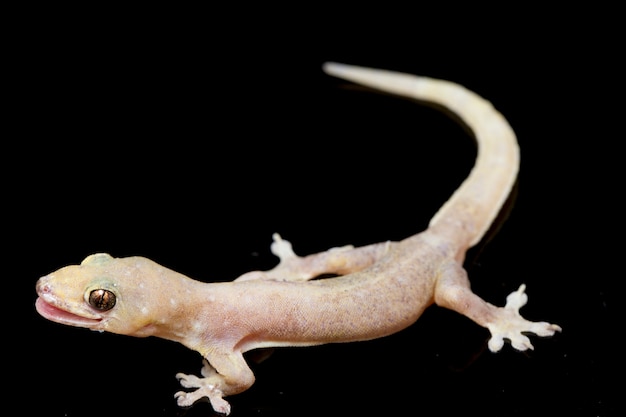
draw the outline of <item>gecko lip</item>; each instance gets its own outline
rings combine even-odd
[[[91,328],[96,327],[102,320],[101,316],[91,311],[87,310],[81,305],[73,305],[62,301],[55,294],[53,286],[49,283],[51,276],[47,276],[38,280],[36,286],[36,291],[38,295],[35,305],[37,312],[46,319],[63,324]]]
[[[56,306],[43,298],[48,298],[42,295],[37,298],[35,305],[36,309],[40,315],[49,320],[63,324],[84,327],[92,327],[101,322],[101,318],[89,318],[75,314]]]

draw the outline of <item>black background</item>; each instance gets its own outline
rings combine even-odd
[[[10,70],[6,136],[3,171],[5,217],[5,345],[16,350],[6,357],[13,385],[4,404],[19,406],[24,414],[59,416],[136,415],[173,416],[212,415],[206,402],[184,411],[175,406],[176,372],[199,373],[200,355],[172,342],[153,338],[139,339],[62,326],[40,318],[33,308],[35,279],[64,265],[75,264],[91,253],[107,252],[117,257],[142,255],[201,281],[230,280],[249,270],[271,268],[277,260],[268,252],[273,231],[292,241],[296,253],[307,254],[346,244],[360,245],[404,238],[425,228],[430,217],[465,177],[476,153],[468,133],[445,114],[431,108],[358,88],[323,75],[320,67],[327,60],[402,71],[455,81],[488,98],[507,118],[517,133],[523,156],[516,197],[509,217],[492,240],[471,251],[466,264],[475,292],[494,304],[503,305],[506,295],[525,282],[530,302],[522,311],[527,318],[561,324],[564,332],[551,339],[532,338],[536,351],[520,354],[507,345],[498,355],[486,351],[487,331],[456,314],[434,306],[413,326],[393,336],[368,342],[277,350],[269,359],[253,366],[258,382],[247,392],[230,398],[235,416],[354,415],[453,415],[512,416],[551,415],[609,416],[624,408],[618,400],[617,306],[614,246],[604,235],[621,238],[610,208],[616,205],[608,184],[621,166],[610,162],[619,135],[609,127],[612,110],[605,98],[616,94],[614,32],[607,10],[595,13],[501,10],[478,12],[388,7],[384,14],[381,5],[365,11],[294,7],[218,10],[82,10],[38,9],[18,12],[9,32],[6,65]]]

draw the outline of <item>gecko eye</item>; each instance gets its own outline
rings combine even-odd
[[[89,304],[96,309],[102,311],[107,311],[111,309],[115,306],[116,302],[116,297],[114,293],[108,290],[102,289],[96,289],[91,292],[89,296]]]

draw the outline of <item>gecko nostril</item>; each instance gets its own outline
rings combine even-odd
[[[36,286],[36,291],[41,294],[42,293],[50,293],[51,291],[51,287],[46,283],[45,277],[38,280]]]

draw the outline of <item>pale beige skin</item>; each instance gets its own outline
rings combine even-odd
[[[440,104],[455,112],[474,131],[478,144],[477,160],[469,176],[433,218],[427,230],[398,242],[385,242],[358,248],[347,246],[304,257],[296,256],[288,242],[275,235],[271,251],[281,259],[279,265],[270,271],[253,271],[227,283],[202,283],[163,267],[146,258],[134,257],[115,259],[106,254],[89,255],[80,265],[67,266],[40,279],[37,284],[37,310],[43,316],[58,323],[140,337],[155,336],[176,341],[201,353],[205,361],[201,378],[191,375],[177,374],[183,387],[198,389],[176,394],[179,406],[188,406],[206,396],[216,411],[228,414],[231,406],[222,397],[239,393],[250,387],[256,379],[241,354],[254,348],[280,346],[302,346],[373,339],[400,331],[415,322],[426,308],[434,303],[465,315],[491,332],[489,347],[494,352],[500,350],[507,339],[518,351],[533,348],[525,332],[548,337],[561,329],[555,324],[526,321],[517,311],[528,301],[523,286],[508,297],[506,307],[497,307],[484,301],[471,291],[467,275],[462,266],[466,251],[480,240],[491,224],[508,195],[516,178],[519,162],[519,151],[514,133],[504,118],[484,99],[454,83],[392,72],[328,63],[323,68],[329,74],[396,94]],[[340,277],[310,280],[326,272]]]

